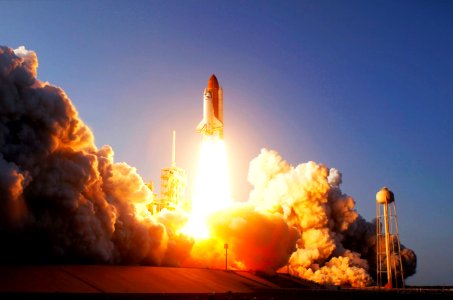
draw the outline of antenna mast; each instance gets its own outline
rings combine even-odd
[[[173,136],[172,153],[172,162],[171,166],[174,167],[176,166],[175,158],[176,152],[175,154],[176,148],[176,132],[177,131],[173,130]]]

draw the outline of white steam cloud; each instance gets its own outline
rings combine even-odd
[[[375,224],[366,222],[355,210],[355,201],[339,189],[342,180],[340,171],[310,161],[294,167],[285,162],[275,151],[264,150],[250,163],[249,180],[254,187],[249,200],[259,211],[281,214],[287,224],[296,228],[300,234],[300,238],[296,244],[296,249],[292,254],[289,260],[290,273],[309,280],[324,284],[349,285],[356,287],[363,287],[372,283],[370,269],[375,270]],[[409,276],[415,272],[416,258],[412,250],[403,247],[404,276]]]

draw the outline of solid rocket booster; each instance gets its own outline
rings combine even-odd
[[[197,132],[207,136],[214,136],[217,134],[219,138],[223,139],[223,129],[224,125],[223,120],[223,89],[219,85],[218,81],[215,75],[213,74],[208,81],[208,86],[204,89],[203,106],[203,119],[198,125],[196,129]]]

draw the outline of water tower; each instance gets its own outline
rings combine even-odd
[[[377,259],[376,264],[377,268],[377,284],[379,287],[384,286],[387,288],[400,288],[404,287],[404,278],[402,261],[401,256],[401,250],[395,201],[393,192],[386,187],[383,187],[376,195],[376,247]]]

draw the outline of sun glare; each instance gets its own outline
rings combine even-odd
[[[182,230],[185,234],[198,239],[210,237],[209,229],[206,223],[206,219],[208,215],[214,212],[225,208],[231,205],[232,201],[230,195],[228,175],[226,151],[224,141],[217,138],[204,137],[202,143],[198,165],[198,169],[192,201],[192,209],[188,222]]]

